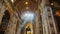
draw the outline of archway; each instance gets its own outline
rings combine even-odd
[[[0,34],[4,34],[4,33],[7,28],[9,22],[10,16],[10,15],[8,11],[9,10],[5,10],[2,20],[0,26],[0,32],[3,32]]]
[[[24,28],[22,28],[21,33],[22,34],[33,34],[33,23],[32,25],[30,21],[27,21],[25,25],[24,24]]]

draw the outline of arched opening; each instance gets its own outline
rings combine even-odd
[[[25,25],[24,24],[24,28],[21,29],[21,34],[33,34],[33,24],[30,23],[32,22],[27,21]]]
[[[10,16],[8,10],[5,10],[2,20],[0,26],[0,34],[4,34],[4,33],[7,28],[9,22]]]

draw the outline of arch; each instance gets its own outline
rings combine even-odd
[[[33,34],[33,24],[32,24],[28,21],[27,21],[23,29],[21,29],[21,34],[27,34],[27,29],[30,28],[30,33]]]
[[[5,9],[4,14],[1,21],[0,28],[1,30],[0,31],[4,32],[7,28],[9,22],[10,16],[10,15],[7,9],[6,11]]]

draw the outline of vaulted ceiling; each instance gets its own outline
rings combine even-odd
[[[31,1],[35,3],[40,0],[16,0],[14,3],[15,5],[21,1]]]
[[[38,0],[18,0],[14,2],[14,4],[17,10],[21,13],[27,11],[33,11],[37,8],[38,2]],[[29,4],[26,4],[27,3]]]

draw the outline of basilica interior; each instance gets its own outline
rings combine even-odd
[[[0,0],[0,34],[60,34],[60,0]]]

